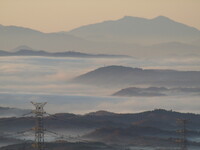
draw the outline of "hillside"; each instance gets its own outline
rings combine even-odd
[[[125,114],[107,113],[109,112],[99,114],[100,112],[91,113],[84,115],[79,115],[63,113],[64,114],[57,114],[50,116],[45,117],[45,127],[47,128],[63,130],[91,130],[104,127],[128,127],[132,125],[142,126],[147,127],[152,127],[167,130],[175,129],[179,128],[176,121],[181,118],[190,119],[190,122],[187,127],[194,130],[199,129],[200,125],[200,115],[193,114],[187,113],[182,113],[170,111],[162,110],[158,109],[158,110],[149,111],[140,113],[130,114]],[[24,117],[22,118],[4,118],[0,119],[1,124],[0,131],[9,132],[12,128],[12,131],[17,131],[30,128],[34,126],[35,121],[33,117]]]
[[[151,97],[160,96],[175,95],[180,94],[200,94],[200,88],[173,88],[157,87],[140,88],[136,87],[128,87],[130,88],[125,88],[118,91],[111,95],[116,96],[125,96],[129,97],[136,96]]]
[[[117,86],[122,87],[125,86],[146,85],[173,86],[198,86],[200,82],[200,72],[198,71],[185,71],[167,70],[147,69],[135,68],[120,66],[105,66],[107,67],[102,67],[89,72],[79,76],[73,79],[71,82],[82,84],[88,84],[98,86],[110,87]]]

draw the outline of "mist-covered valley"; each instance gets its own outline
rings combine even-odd
[[[77,83],[71,82],[71,80],[79,76],[99,68],[103,68],[109,66],[120,66],[135,68],[164,70],[170,70],[185,71],[188,75],[187,71],[191,71],[198,74],[200,62],[199,59],[194,59],[190,58],[186,59],[179,59],[175,61],[173,58],[164,60],[162,59],[153,60],[149,59],[149,60],[138,58],[68,58],[46,57],[11,56],[9,57],[1,57],[0,63],[1,79],[0,77],[1,90],[0,97],[2,106],[25,108],[29,109],[31,108],[30,101],[44,101],[49,103],[47,108],[49,112],[60,112],[85,113],[97,110],[106,110],[116,112],[135,112],[159,108],[171,109],[183,112],[193,112],[198,113],[199,104],[197,103],[199,98],[198,87],[198,76],[192,80],[188,86],[186,85],[176,84],[171,87],[169,84],[165,84],[168,80],[163,84],[159,85],[154,84],[151,82],[136,84],[132,83],[127,85],[127,81],[123,83],[123,79],[117,79],[115,76],[115,81],[117,84],[119,80],[122,85],[114,86],[103,86],[100,84],[93,85],[82,83],[83,82]],[[171,92],[166,96],[162,97],[154,96],[143,96],[139,97],[135,96],[131,97],[122,97],[112,96],[112,94],[124,88],[134,87],[139,88],[147,88],[152,86],[170,88],[189,88],[194,90],[196,87],[196,92],[188,92],[183,90],[182,92]],[[98,81],[99,77],[93,80]],[[110,85],[115,84],[110,82]],[[108,82],[107,79],[104,80]],[[114,82],[112,79],[110,81]]]
[[[110,86],[103,84],[89,84],[86,82],[74,82],[75,79],[90,73],[95,72],[94,79],[98,80],[101,78],[96,73],[97,69],[103,70],[103,74],[109,73],[112,77],[112,73],[116,74],[134,70],[136,73],[147,70],[153,70],[156,72],[176,72],[186,74],[199,74],[199,69],[200,61],[196,59],[182,59],[175,61],[177,59],[147,59],[130,57],[124,58],[74,58],[30,56],[3,56],[0,61],[1,79],[1,91],[0,96],[1,106],[0,110],[1,114],[0,119],[1,126],[2,140],[1,146],[17,143],[24,143],[24,138],[26,138],[27,147],[34,139],[33,131],[28,131],[22,135],[16,137],[15,133],[22,131],[30,130],[34,125],[35,120],[32,115],[24,116],[25,114],[29,114],[34,108],[30,102],[48,102],[44,110],[48,113],[45,117],[45,128],[54,133],[45,133],[45,138],[46,142],[51,142],[64,139],[75,144],[72,146],[76,149],[78,145],[82,147],[85,142],[90,141],[87,145],[88,150],[95,145],[97,149],[101,147],[105,149],[124,149],[119,145],[125,145],[130,149],[149,149],[157,146],[162,148],[170,144],[173,147],[180,147],[169,138],[181,138],[176,132],[180,127],[176,123],[176,119],[181,118],[190,118],[194,119],[195,115],[174,113],[171,111],[176,111],[184,113],[199,113],[199,86],[191,84],[198,81],[198,76],[190,79],[185,76],[185,80],[189,80],[190,85],[172,84],[164,84],[170,79],[176,79],[173,74],[169,74],[167,80],[161,84],[154,84],[151,82],[132,84],[128,84],[121,79],[115,80],[116,83],[120,82],[124,83],[116,86],[110,82]],[[198,122],[191,121],[190,125],[190,129],[195,130],[188,137],[194,148],[198,147],[199,135]],[[123,89],[132,88],[133,95],[115,95],[114,93]],[[170,111],[157,110],[148,112],[143,114],[148,114],[146,118],[142,114],[142,118],[130,113],[136,113],[155,109],[165,109]],[[163,92],[167,95],[157,95]],[[101,112],[95,112],[99,110],[104,110],[109,112],[99,111]],[[67,147],[71,144],[68,143],[63,147]],[[116,70],[108,71],[113,68],[117,69],[117,73]],[[76,144],[74,143],[83,141],[83,143]],[[119,144],[117,147],[113,146],[117,143]],[[173,117],[172,122],[169,117]],[[58,144],[56,148],[62,145]],[[20,147],[24,145],[15,145]],[[100,142],[100,144],[92,142]]]

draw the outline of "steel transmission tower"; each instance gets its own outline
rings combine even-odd
[[[46,103],[47,102],[43,103],[38,103],[30,102],[35,106],[35,110],[32,111],[33,114],[34,112],[36,119],[36,124],[34,128],[33,128],[35,132],[35,142],[34,147],[38,149],[36,150],[44,150],[45,146],[44,141],[44,134],[45,130],[43,122],[43,118],[45,113],[47,112],[44,111],[44,107]]]
[[[189,120],[185,119],[178,119],[178,124],[179,122],[182,126],[182,129],[177,131],[182,134],[182,138],[178,140],[181,144],[182,142],[181,146],[181,150],[188,150],[187,145],[188,144],[187,141],[187,130],[186,126]]]

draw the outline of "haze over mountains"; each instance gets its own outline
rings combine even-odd
[[[67,32],[49,33],[45,33],[30,29],[21,27],[11,26],[0,26],[0,50],[10,50],[21,45],[26,45],[35,49],[40,49],[51,52],[66,51],[77,51],[91,53],[122,54],[126,55],[139,56],[161,56],[172,55],[175,53],[182,55],[199,54],[199,49],[200,31],[197,29],[174,21],[166,17],[161,16],[151,19],[140,18],[136,17],[131,17],[127,16],[115,21],[107,21],[91,25],[83,26],[79,28]]]

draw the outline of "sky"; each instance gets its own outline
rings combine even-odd
[[[5,25],[10,25],[21,26],[30,28],[38,30],[44,32],[49,32],[68,31],[77,27],[84,25],[91,24],[108,20],[116,20],[121,18],[124,16],[130,16],[141,17],[150,19],[161,15],[168,17],[174,20],[200,29],[200,0],[0,0],[0,24]]]

